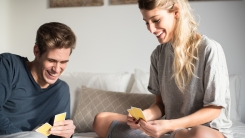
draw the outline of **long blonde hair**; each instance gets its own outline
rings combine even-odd
[[[172,12],[176,10],[176,9],[179,10],[179,17],[176,22],[176,27],[174,31],[173,37],[170,41],[174,49],[174,54],[175,56],[173,64],[173,72],[174,70],[173,76],[177,85],[178,88],[183,92],[187,84],[190,82],[191,78],[195,76],[195,64],[198,59],[197,54],[198,56],[198,46],[200,42],[201,38],[201,36],[197,33],[197,29],[198,25],[195,20],[193,15],[192,14],[192,10],[187,0],[138,0],[138,5],[140,9],[151,10],[155,8],[161,8],[170,12]]]

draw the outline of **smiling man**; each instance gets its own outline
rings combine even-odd
[[[34,61],[30,61],[26,58],[21,56],[9,53],[4,53],[0,54],[0,137],[7,138],[17,137],[21,138],[32,137],[44,137],[44,135],[32,131],[37,127],[46,122],[53,126],[52,127],[49,132],[50,133],[49,138],[55,137],[70,138],[74,132],[75,128],[72,120],[70,120],[70,94],[68,85],[63,81],[59,79],[59,77],[65,69],[72,51],[75,47],[76,41],[76,37],[71,28],[64,24],[55,22],[43,24],[37,31],[36,42],[33,50],[35,57]],[[53,123],[55,115],[66,112],[66,120]]]

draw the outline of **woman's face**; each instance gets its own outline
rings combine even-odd
[[[169,12],[169,11],[158,8],[154,8],[156,9],[150,10],[141,9],[141,14],[142,12],[143,19],[146,23],[147,27],[148,30],[155,35],[160,43],[165,43],[171,40],[172,39],[175,28],[177,13],[175,12]]]

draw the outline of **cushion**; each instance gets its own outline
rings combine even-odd
[[[241,120],[240,115],[241,115],[240,110],[240,103],[239,99],[240,95],[241,81],[240,76],[236,74],[232,75],[229,75],[229,80],[230,86],[229,84],[230,90],[231,104],[230,119],[233,121],[237,121]],[[139,69],[135,69],[135,81],[130,92],[148,93],[149,93],[148,88],[147,90],[149,78],[149,73],[147,72],[145,72]]]
[[[148,87],[149,77],[149,73],[147,73],[139,69],[135,69],[134,72],[134,80],[135,80],[133,84],[132,88],[130,92],[133,93],[146,93],[150,94],[150,93],[147,88]]]
[[[81,90],[81,86],[83,85],[88,87],[95,88],[103,90],[115,91],[120,92],[125,92],[127,89],[129,81],[130,81],[131,75],[130,73],[92,73],[80,72],[76,72],[74,73],[63,73],[60,77],[60,79],[66,82],[69,86],[71,97],[71,118],[73,118],[77,100],[78,95]]]
[[[92,126],[94,118],[98,113],[103,112],[112,112],[124,114],[128,114],[127,111],[132,106],[144,109],[148,108],[155,100],[155,95],[151,94],[128,93],[124,93],[111,91],[107,91],[98,89],[90,88],[83,86],[82,87],[82,91],[81,91],[77,102],[78,106],[77,106],[73,120],[76,127],[76,131],[77,133],[86,132],[90,132],[94,131]]]

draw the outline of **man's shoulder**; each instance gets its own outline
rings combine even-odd
[[[3,59],[11,61],[14,61],[24,58],[20,56],[15,54],[9,53],[1,53],[0,55],[0,59]]]
[[[4,58],[8,59],[17,55],[10,53],[1,53],[0,56],[0,58]]]

